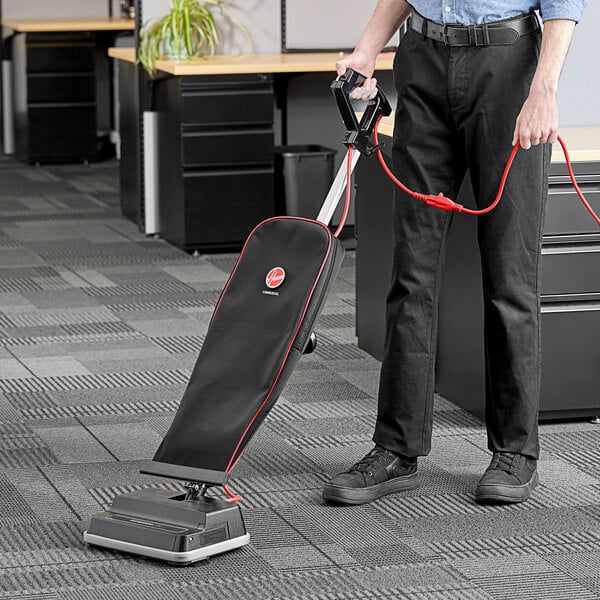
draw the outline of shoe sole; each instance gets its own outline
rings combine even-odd
[[[415,489],[419,486],[418,473],[395,478],[375,485],[364,488],[352,488],[326,484],[323,490],[323,496],[324,500],[332,503],[351,505],[358,505],[368,503],[389,494]]]
[[[539,477],[536,470],[528,483],[518,486],[488,485],[484,485],[478,486],[475,495],[477,502],[482,503],[517,503],[522,502],[528,499],[532,492],[539,482]]]

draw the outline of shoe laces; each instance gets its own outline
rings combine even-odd
[[[514,462],[516,455],[512,453],[506,453],[500,452],[494,454],[492,462],[489,469],[493,469],[505,471],[509,473],[513,471],[514,466]]]
[[[350,471],[355,471],[372,475],[372,470],[381,464],[381,463],[387,454],[392,454],[387,450],[380,447],[376,447],[369,452],[366,456],[351,467]]]

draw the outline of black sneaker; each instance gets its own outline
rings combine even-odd
[[[536,469],[537,461],[519,454],[503,452],[494,452],[491,463],[477,485],[475,496],[477,501],[483,503],[516,503],[526,501],[540,480]]]
[[[363,459],[351,467],[348,471],[341,473],[325,484],[323,492],[324,500],[337,503],[357,505],[373,501],[387,494],[418,488],[417,459],[409,459],[401,457],[379,446],[375,446]]]

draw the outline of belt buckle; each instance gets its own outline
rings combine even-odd
[[[478,46],[477,32],[476,25],[472,24],[468,25],[468,45],[473,46]]]
[[[444,23],[442,29],[442,42],[447,46],[451,46],[450,41],[448,35],[448,28],[454,24],[448,23]]]
[[[463,26],[459,23],[444,23],[442,29],[442,42],[447,46],[460,46],[469,45],[463,43],[459,40],[451,40],[448,34],[449,28],[459,28]]]

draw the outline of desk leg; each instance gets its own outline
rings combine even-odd
[[[2,60],[2,103],[3,125],[3,149],[5,154],[14,154],[15,150],[14,125],[14,110],[13,95],[12,72],[12,61],[6,60]]]
[[[280,112],[280,145],[284,146],[288,144],[288,100],[289,84],[290,80],[306,73],[276,73],[273,78],[273,87],[275,98],[275,106]]]
[[[159,233],[160,230],[158,220],[158,172],[159,168],[158,159],[158,137],[157,126],[158,112],[143,111],[143,150],[144,206],[144,234],[149,235]]]

